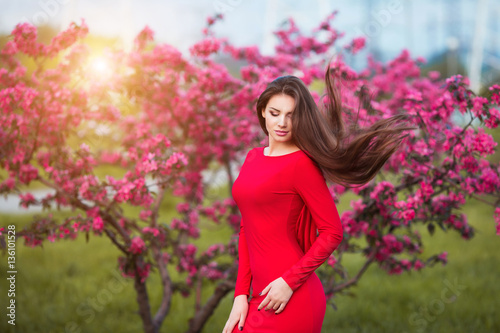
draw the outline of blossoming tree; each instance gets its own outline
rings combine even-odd
[[[37,29],[29,24],[18,24],[0,53],[0,164],[8,176],[0,181],[0,194],[19,194],[23,208],[40,204],[47,213],[35,216],[30,226],[16,234],[29,246],[39,246],[45,241],[73,239],[83,234],[107,237],[121,252],[118,263],[123,275],[133,279],[144,332],[157,332],[171,309],[172,294],[179,292],[186,297],[193,292],[196,300],[188,332],[199,332],[221,300],[233,289],[237,270],[237,234],[240,217],[229,190],[226,198],[207,198],[207,191],[211,184],[204,181],[203,173],[216,163],[226,174],[230,187],[236,176],[234,172],[250,147],[265,143],[254,109],[256,100],[268,82],[281,75],[294,73],[309,85],[324,79],[325,60],[343,35],[332,27],[333,13],[308,36],[301,33],[291,18],[284,28],[275,32],[279,42],[272,56],[263,56],[257,47],[236,47],[213,33],[212,27],[222,14],[209,19],[202,40],[191,47],[189,60],[171,45],[154,43],[153,32],[147,27],[137,36],[132,51],[113,49],[106,54],[110,68],[98,75],[88,67],[91,54],[83,39],[88,33],[85,23],[72,25],[46,45],[37,43]],[[379,177],[361,187],[350,188],[329,184],[335,199],[350,191],[357,195],[349,210],[340,214],[345,233],[343,244],[318,271],[330,303],[334,295],[355,284],[372,263],[391,273],[422,269],[437,262],[446,262],[446,253],[439,253],[427,258],[421,258],[422,241],[414,226],[426,225],[431,234],[437,227],[455,230],[468,240],[475,233],[460,210],[469,197],[477,197],[495,207],[494,216],[500,235],[500,167],[488,161],[497,144],[484,128],[496,128],[500,121],[500,85],[491,86],[487,97],[477,96],[468,88],[468,79],[458,75],[442,80],[435,71],[423,76],[419,66],[426,61],[412,58],[406,50],[385,65],[370,58],[366,69],[358,72],[349,67],[341,54],[332,61],[332,74],[342,82],[346,121],[368,125],[383,117],[404,111],[418,129],[412,132],[401,147],[386,164]],[[231,226],[234,235],[224,243],[215,243],[202,252],[192,242],[200,236],[200,218]],[[152,313],[145,284],[152,272],[159,274],[163,291],[161,305]],[[213,54],[224,54],[246,62],[237,78],[213,59]],[[183,200],[176,207],[177,217],[167,220],[158,214],[168,192]],[[366,260],[357,272],[347,271],[341,264],[344,253],[360,253]],[[37,181],[54,191],[40,200],[20,188]],[[123,171],[123,176],[109,175],[100,178],[95,174],[96,167],[110,164]],[[342,47],[342,52],[355,54],[364,47],[364,38],[358,38]],[[72,208],[73,216],[63,219],[55,218],[51,212],[55,208]],[[201,292],[208,280],[214,284],[213,294],[205,303],[201,303]],[[28,71],[19,59],[21,55],[33,62],[35,68]],[[140,208],[138,217],[126,213],[124,206]],[[452,120],[457,113],[467,120],[462,124]],[[172,268],[180,272],[180,280],[172,280]],[[5,247],[5,229],[1,228],[0,243]],[[372,98],[362,103],[366,87]],[[96,137],[97,126],[108,129]],[[313,95],[320,104],[320,93],[313,90]]]

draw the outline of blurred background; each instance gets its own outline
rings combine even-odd
[[[218,37],[226,37],[236,46],[257,45],[264,54],[271,54],[277,40],[272,33],[290,16],[305,35],[334,10],[339,10],[333,26],[345,34],[336,45],[338,51],[356,37],[366,36],[367,47],[357,55],[346,57],[345,61],[358,72],[366,66],[368,53],[381,62],[388,62],[407,48],[413,60],[420,56],[427,61],[422,71],[439,71],[444,78],[458,73],[469,77],[472,89],[479,93],[500,80],[500,0],[311,0],[307,1],[257,0],[145,0],[139,1],[79,0],[0,0],[0,47],[18,22],[29,22],[39,27],[39,39],[46,43],[74,20],[78,25],[84,18],[97,49],[113,45],[129,49],[135,36],[147,25],[154,31],[156,42],[172,44],[189,58],[189,46],[202,39],[207,17],[223,12],[225,18],[213,28]],[[447,251],[449,260],[448,265],[410,274],[390,276],[376,267],[370,267],[365,277],[353,291],[358,297],[341,296],[337,302],[338,310],[328,307],[323,332],[421,332],[419,323],[424,320],[426,332],[500,332],[497,310],[500,306],[500,287],[498,283],[500,252],[500,243],[495,231],[491,208],[476,200],[470,200],[464,212],[478,233],[467,243],[457,234],[436,233],[433,237],[425,233],[426,254]],[[117,251],[110,248],[108,240],[93,237],[88,245],[83,238],[73,242],[46,243],[45,248],[30,249],[18,242],[17,252],[20,268],[19,295],[18,327],[12,328],[1,318],[0,332],[67,332],[67,323],[77,322],[79,326],[75,332],[141,332],[141,325],[131,281],[101,310],[96,310],[87,318],[88,302],[115,277]],[[3,224],[27,225],[33,213],[41,208],[31,206],[29,210],[20,207],[18,196],[11,195],[0,199],[0,218]],[[162,332],[184,332],[193,304],[177,296],[172,305],[172,313],[162,327]],[[203,332],[219,332],[226,321],[233,302],[229,295],[217,309]],[[159,300],[158,278],[152,276],[150,287],[152,303]],[[237,73],[239,64],[232,59],[221,57],[215,58]],[[454,288],[454,299],[448,303],[442,303],[442,293]],[[176,203],[167,200],[169,206],[161,213],[170,218]],[[348,198],[339,205],[339,210],[350,209]],[[219,236],[225,240],[230,235],[229,230],[222,230]],[[2,257],[0,267],[3,275],[6,260]],[[3,277],[0,285],[3,299],[5,282]],[[46,194],[43,188],[35,196],[40,197]],[[495,138],[497,142],[500,136],[496,130]]]

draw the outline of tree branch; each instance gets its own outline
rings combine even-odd
[[[338,285],[334,286],[334,287],[327,290],[326,293],[335,293],[340,291],[357,283],[361,277],[366,271],[369,266],[373,263],[375,255],[377,251],[377,247],[368,258],[364,264],[356,275],[356,276],[351,279],[350,280]]]
[[[173,293],[172,286],[172,282],[170,278],[169,273],[167,269],[167,265],[162,258],[162,254],[157,245],[152,245],[152,250],[154,259],[157,263],[162,285],[163,289],[162,301],[155,315],[153,320],[156,327],[160,327],[165,318],[168,314],[170,309],[172,295]]]

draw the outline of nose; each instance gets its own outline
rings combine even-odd
[[[286,125],[287,120],[286,117],[283,116],[282,118],[281,116],[278,124],[278,126],[282,128],[286,128],[287,123]]]

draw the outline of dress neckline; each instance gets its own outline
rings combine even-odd
[[[300,149],[293,152],[281,155],[273,156],[265,155],[264,151],[266,147],[262,147],[262,155],[267,158],[274,158],[286,156],[294,154],[303,150]]]

